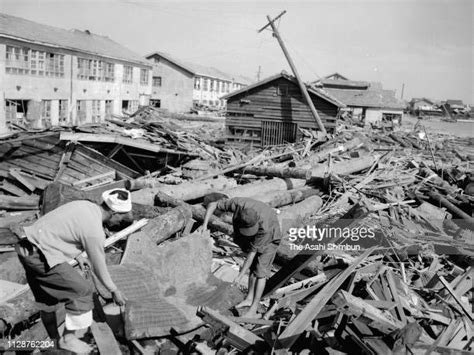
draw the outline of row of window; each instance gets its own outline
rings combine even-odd
[[[42,51],[22,47],[6,46],[6,59],[5,64],[7,73],[17,74],[45,76],[54,77],[64,77],[64,55]]]
[[[30,49],[25,47],[6,46],[6,72],[13,74],[33,75],[53,77],[64,77],[65,73],[64,59],[64,55],[60,54]],[[115,64],[101,60],[78,58],[77,63],[77,79],[87,80],[113,82],[115,79]],[[123,83],[133,83],[133,66],[128,66],[124,65]],[[140,69],[140,85],[148,85],[149,79],[149,69]]]
[[[226,105],[226,101],[224,100],[202,100],[202,105],[209,106],[219,106],[223,107]],[[198,100],[194,100],[194,103],[195,105],[200,103],[200,101]]]
[[[242,87],[240,84],[227,82],[214,79],[196,77],[194,80],[194,89],[201,90],[201,81],[202,83],[202,91],[208,91],[222,93],[229,93],[232,89],[232,91],[240,89]]]

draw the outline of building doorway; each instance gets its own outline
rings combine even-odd
[[[11,123],[23,125],[26,121],[28,109],[28,100],[13,100],[5,99],[6,117],[6,122]]]
[[[161,106],[161,100],[159,99],[150,99],[150,106],[157,108],[160,108]]]

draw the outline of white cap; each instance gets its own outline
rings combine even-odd
[[[112,211],[120,213],[126,213],[131,211],[132,205],[130,193],[128,190],[120,188],[104,191],[102,194],[102,198],[104,202]]]

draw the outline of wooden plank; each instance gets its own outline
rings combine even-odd
[[[75,150],[80,154],[87,156],[109,167],[114,169],[124,175],[131,178],[135,178],[141,175],[137,172],[120,163],[106,157],[100,153],[92,149],[86,147],[82,145],[78,145]]]
[[[463,311],[468,317],[471,321],[474,321],[473,316],[471,312],[465,304],[465,303],[461,301],[461,300],[452,288],[450,284],[445,280],[443,276],[439,276],[439,280],[448,291],[449,293],[454,299],[462,309]]]
[[[386,272],[386,277],[390,291],[392,295],[393,300],[396,304],[397,311],[398,315],[398,319],[405,325],[407,324],[407,319],[398,294],[398,290],[396,286],[395,281],[393,277],[392,271],[388,269]]]
[[[94,320],[90,328],[93,335],[98,348],[100,354],[120,354],[122,353],[118,344],[111,329],[106,322],[96,322]]]
[[[112,177],[113,179],[115,176],[115,171],[113,170],[114,171],[109,171],[109,172],[94,176],[90,177],[74,182],[73,185],[77,187],[79,185],[89,183],[96,180],[99,180]]]
[[[278,349],[289,349],[314,318],[322,309],[342,284],[351,274],[361,262],[371,254],[377,247],[374,246],[363,253],[346,269],[324,286],[324,288],[318,292],[306,306],[288,325],[286,329],[282,332],[278,338]]]
[[[15,196],[22,196],[29,195],[28,193],[10,182],[8,180],[4,179],[3,181],[0,181],[0,189],[9,193]]]
[[[27,188],[30,192],[33,192],[36,188],[37,187],[33,185],[21,175],[20,176],[19,170],[11,169],[9,169],[9,176],[17,181],[23,186]]]

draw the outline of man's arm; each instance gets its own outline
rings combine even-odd
[[[212,202],[208,204],[206,212],[202,226],[202,229],[205,230],[207,229],[207,226],[210,218],[213,214],[217,208],[217,202]]]
[[[234,281],[235,283],[239,283],[242,279],[251,266],[254,259],[256,255],[256,251],[250,251],[248,254],[246,259],[239,273],[239,274]]]
[[[112,295],[115,302],[120,305],[124,305],[126,300],[117,287],[113,281],[107,268],[104,249],[102,243],[98,240],[90,241],[88,242],[85,247],[88,257],[92,264],[95,273],[99,279],[102,283]]]

